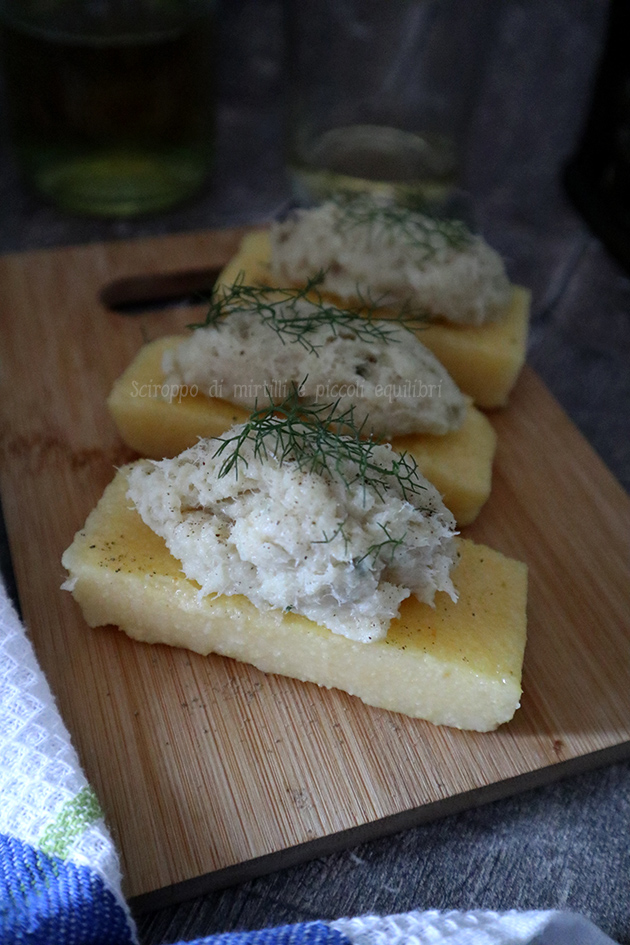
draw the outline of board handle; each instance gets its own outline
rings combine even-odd
[[[208,300],[221,268],[203,268],[160,274],[140,275],[121,278],[110,282],[101,289],[99,296],[100,302],[110,310],[123,315],[134,316],[167,308],[184,305],[199,305]]]

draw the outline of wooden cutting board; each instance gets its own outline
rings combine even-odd
[[[160,905],[244,878],[630,755],[630,500],[532,372],[524,371],[508,408],[492,417],[500,436],[492,496],[470,535],[528,563],[530,570],[529,635],[524,670],[522,707],[512,722],[491,734],[464,733],[370,708],[343,693],[264,674],[232,660],[133,642],[112,628],[88,630],[71,596],[59,589],[64,576],[59,559],[120,463],[128,459],[105,408],[106,394],[145,339],[180,330],[199,315],[186,306],[132,315],[112,311],[106,303],[153,298],[188,287],[203,288],[236,249],[241,231],[222,231],[14,255],[0,259],[1,365],[1,492],[24,619],[88,776],[100,798],[121,853],[125,892],[142,909],[155,901],[150,892],[161,889]]]

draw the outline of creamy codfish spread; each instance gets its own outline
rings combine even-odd
[[[385,304],[405,302],[423,308],[433,316],[453,323],[477,325],[496,319],[505,311],[512,292],[501,258],[481,237],[474,235],[459,221],[441,220],[390,205],[367,195],[351,199],[328,201],[315,208],[294,210],[284,221],[275,223],[271,228],[272,274],[278,284],[300,284],[320,270],[324,271],[323,290],[345,301],[355,301],[358,296],[369,296]]]
[[[248,407],[285,397],[292,385],[299,386],[301,398],[310,403],[327,403],[339,400],[343,409],[353,406],[357,421],[366,423],[366,432],[388,437],[413,433],[445,434],[462,426],[468,402],[440,362],[411,332],[394,320],[371,320],[371,327],[382,326],[382,336],[365,337],[366,320],[359,317],[335,324],[334,306],[326,309],[331,321],[321,320],[322,306],[304,299],[273,302],[276,327],[281,320],[286,330],[280,335],[257,309],[235,309],[214,324],[198,329],[164,356],[163,365],[167,388],[197,385],[200,391]],[[269,296],[261,293],[259,305]]]
[[[171,460],[138,462],[130,472],[128,496],[147,525],[163,538],[188,578],[200,583],[200,595],[243,594],[260,609],[274,608],[299,613],[339,634],[364,642],[383,638],[403,599],[412,594],[431,604],[437,590],[457,598],[449,573],[455,558],[455,522],[434,487],[390,447],[325,433],[324,446],[313,446],[312,460],[330,447],[330,436],[337,436],[341,450],[324,464],[309,461],[306,465],[287,450],[285,432],[274,440],[276,418],[270,418],[265,441],[247,438],[245,425],[234,427],[221,438],[205,440]],[[226,471],[226,452],[216,453],[220,446],[239,441],[238,464]]]

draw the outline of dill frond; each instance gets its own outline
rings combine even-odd
[[[349,540],[344,530],[347,520],[347,518],[338,523],[334,532],[329,536],[324,529],[322,539],[313,543],[318,544],[331,544],[337,536],[340,535],[344,543],[344,549],[346,554],[348,552]]]
[[[221,442],[213,456],[224,458],[218,473],[219,479],[232,473],[238,478],[240,465],[248,463],[242,449],[247,442],[252,443],[254,457],[264,460],[272,457],[281,465],[286,462],[296,463],[299,469],[316,474],[326,474],[342,481],[348,488],[357,486],[366,492],[370,488],[382,499],[393,486],[407,502],[418,498],[426,489],[425,481],[414,458],[408,453],[394,454],[391,466],[384,466],[375,456],[375,449],[381,445],[378,440],[364,438],[364,425],[355,423],[353,407],[338,413],[338,404],[306,404],[300,398],[300,388],[295,384],[286,399],[280,404],[271,403],[253,411],[249,419],[235,435],[216,438]]]
[[[310,353],[317,353],[323,342],[316,342],[313,336],[324,326],[336,337],[347,331],[356,339],[369,343],[400,343],[400,327],[412,333],[426,324],[428,318],[426,313],[412,310],[409,306],[402,306],[394,317],[378,318],[380,300],[367,297],[358,290],[359,310],[339,308],[322,298],[318,288],[324,280],[326,274],[322,271],[311,277],[302,288],[283,288],[245,284],[242,272],[233,285],[221,287],[212,297],[204,321],[187,325],[191,329],[217,327],[223,320],[236,313],[256,313],[264,324],[275,332],[282,344],[297,343]]]
[[[463,221],[437,216],[408,207],[376,200],[368,194],[353,195],[343,192],[331,197],[341,213],[337,226],[339,233],[364,225],[375,236],[380,232],[390,235],[405,245],[421,251],[421,262],[429,261],[439,252],[445,249],[463,250],[473,242],[474,237]]]
[[[368,559],[372,560],[373,565],[378,557],[382,558],[385,551],[387,552],[387,558],[386,563],[391,565],[394,561],[396,551],[403,546],[406,536],[406,531],[403,535],[396,537],[390,534],[387,524],[377,523],[386,536],[383,541],[374,543],[369,547],[364,555],[354,561],[355,565],[359,566]]]

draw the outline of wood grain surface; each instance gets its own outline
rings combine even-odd
[[[129,458],[106,412],[105,397],[144,340],[182,329],[197,313],[185,306],[130,316],[112,311],[101,301],[164,294],[169,287],[135,279],[173,274],[192,271],[198,287],[200,271],[217,269],[234,253],[242,232],[233,230],[20,254],[0,259],[1,360],[1,492],[23,614],[39,658],[121,851],[125,894],[137,898],[171,885],[173,899],[451,811],[630,754],[630,711],[628,615],[630,564],[630,500],[532,372],[524,371],[507,410],[491,415],[499,436],[492,498],[468,534],[528,563],[530,570],[529,633],[524,670],[522,707],[512,722],[491,734],[464,733],[372,709],[346,694],[261,673],[231,660],[135,643],[114,629],[88,630],[71,596],[59,589],[64,576],[59,559],[119,464]]]

